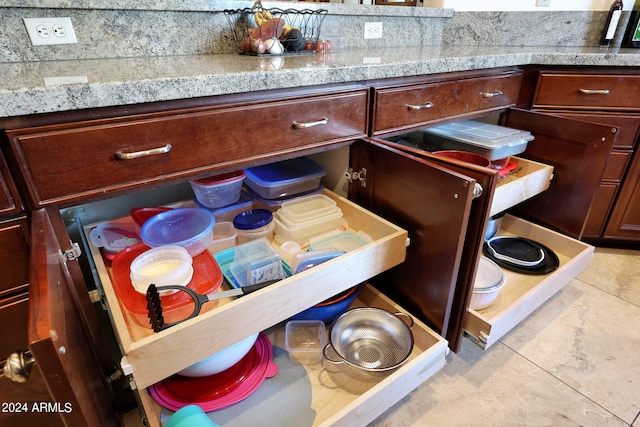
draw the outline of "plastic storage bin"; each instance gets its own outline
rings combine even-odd
[[[285,275],[280,257],[273,246],[265,238],[261,238],[239,245],[235,248],[234,261],[229,265],[229,269],[234,278],[240,286],[245,286],[265,282],[263,281],[284,279]]]
[[[279,211],[275,213],[273,220],[275,224],[274,235],[275,240],[280,243],[290,240],[298,243],[302,245],[309,241],[310,238],[333,230],[341,229],[343,222],[343,216],[342,212],[339,208],[333,214],[311,220],[298,224],[293,224],[286,220],[283,221]]]
[[[263,209],[252,209],[241,213],[236,216],[233,221],[233,225],[237,233],[237,239],[238,245],[252,240],[262,238],[266,238],[270,241],[273,236],[273,232],[275,225],[273,221],[273,215],[271,211]]]
[[[198,180],[190,181],[192,189],[197,200],[206,207],[211,208],[216,208],[229,205],[235,202],[239,199],[243,181],[245,177],[244,171],[239,171],[213,176]]]
[[[484,156],[491,160],[501,159],[524,152],[528,144],[535,137],[529,132],[480,122],[472,120],[465,120],[422,129],[424,142],[448,150],[460,150],[473,152]]]
[[[285,329],[285,349],[289,352],[290,358],[292,364],[313,364],[320,363],[323,349],[326,344],[326,327],[323,321],[309,320],[294,320],[287,322]]]
[[[297,198],[293,200],[287,201],[282,204],[280,214],[284,217],[294,222],[303,222],[334,213],[337,209],[336,202],[332,199],[322,194]]]
[[[262,197],[266,199],[274,199],[290,195],[299,194],[317,189],[320,184],[322,176],[326,175],[326,171],[322,166],[311,160],[305,157],[300,157],[279,162],[246,169],[245,170],[246,175],[245,184]]]
[[[300,197],[304,197],[309,195],[318,194],[322,194],[324,191],[324,187],[321,182],[320,185],[315,189],[304,193],[281,197],[276,199],[266,199],[258,194],[246,185],[245,190],[249,196],[253,198],[254,202],[253,207],[257,209],[266,209],[274,212],[281,208],[282,204],[288,201],[294,200]]]

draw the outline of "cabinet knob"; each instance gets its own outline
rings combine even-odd
[[[10,355],[7,359],[3,369],[4,375],[13,381],[23,383],[27,381],[30,376],[35,360],[29,351],[24,352],[17,352]]]

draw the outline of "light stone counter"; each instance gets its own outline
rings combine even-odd
[[[336,51],[326,56],[306,55],[279,57],[259,57],[231,54],[55,61],[0,63],[0,118],[31,114],[120,105],[331,83],[355,81],[530,64],[640,67],[640,52],[634,49],[622,49],[538,47],[428,46],[429,47],[387,48]]]

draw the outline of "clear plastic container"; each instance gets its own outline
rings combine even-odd
[[[360,236],[351,232],[341,232],[334,235],[318,241],[319,242],[311,242],[310,249],[313,250],[318,250],[332,248],[347,252],[354,250],[367,244],[367,240]]]
[[[256,239],[263,238],[272,239],[275,226],[273,219],[273,215],[271,211],[263,209],[252,209],[238,214],[233,220],[233,225],[237,232],[237,243],[240,244]]]
[[[230,263],[229,269],[234,278],[240,286],[245,286],[265,282],[263,281],[285,279],[285,274],[281,259],[274,247],[265,238],[261,238],[236,246],[234,256],[234,261]]]
[[[228,173],[205,178],[198,180],[190,181],[192,189],[197,200],[206,207],[211,208],[216,208],[229,205],[235,202],[239,199],[243,181],[246,175],[243,170]]]
[[[292,364],[313,364],[320,363],[322,355],[322,351],[326,344],[326,327],[324,322],[315,320],[294,320],[287,322],[285,328],[285,349],[289,352],[290,358]]]
[[[319,219],[312,220],[298,225],[292,225],[281,220],[279,212],[274,213],[273,220],[275,224],[274,235],[275,240],[280,243],[290,240],[298,243],[302,245],[309,241],[310,238],[333,230],[341,229],[343,225],[343,213],[339,210],[338,212]]]
[[[236,245],[237,231],[231,222],[217,222],[214,227],[213,232],[213,240],[207,249],[213,254],[224,250]]]
[[[176,245],[184,247],[192,257],[197,255],[206,250],[213,239],[213,228],[215,224],[215,218],[208,210],[200,208],[178,208],[159,213],[148,219],[142,226],[140,233],[143,242],[149,246],[154,247],[169,245]]]
[[[266,209],[274,212],[281,208],[282,204],[288,201],[294,200],[300,197],[304,197],[308,195],[317,194],[322,194],[324,191],[324,187],[321,183],[317,188],[305,193],[287,196],[275,199],[266,199],[261,196],[246,185],[245,190],[249,196],[253,198],[254,202],[253,207],[257,209]]]
[[[528,144],[534,137],[530,132],[471,120],[464,120],[422,129],[425,142],[447,150],[460,150],[473,152],[484,156],[491,160],[501,159],[524,152]]]
[[[150,249],[140,254],[131,262],[130,271],[130,279],[136,291],[145,294],[149,285],[154,284],[157,286],[178,285],[186,286],[193,275],[192,258],[189,254],[186,249],[180,246],[169,245]]]
[[[322,176],[326,175],[326,170],[320,165],[310,159],[303,157],[278,162],[247,169],[245,169],[246,176],[245,184],[258,194],[266,199],[274,199],[290,195],[299,194],[316,189],[320,184]]]
[[[293,222],[298,223],[304,222],[335,213],[337,208],[336,203],[334,200],[322,194],[314,195],[297,198],[293,200],[287,201],[282,204],[280,213],[281,217],[286,218]]]
[[[196,204],[200,207],[207,209],[213,214],[216,221],[219,222],[232,222],[235,216],[254,207],[254,198],[245,191],[241,191],[239,199],[236,202],[229,205],[218,208],[207,208],[195,199]]]

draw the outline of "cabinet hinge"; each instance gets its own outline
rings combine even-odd
[[[68,260],[69,261],[78,259],[82,254],[79,244],[75,242],[71,242],[71,249],[68,249],[64,251],[64,255],[67,261]]]
[[[88,291],[88,294],[90,298],[91,303],[95,303],[103,301],[102,300],[101,296],[97,289],[96,289]]]
[[[359,181],[362,187],[366,187],[366,174],[367,172],[365,168],[363,168],[358,171],[357,172],[352,169],[354,168],[350,168],[346,171],[345,172],[345,176],[348,181],[348,182]]]

